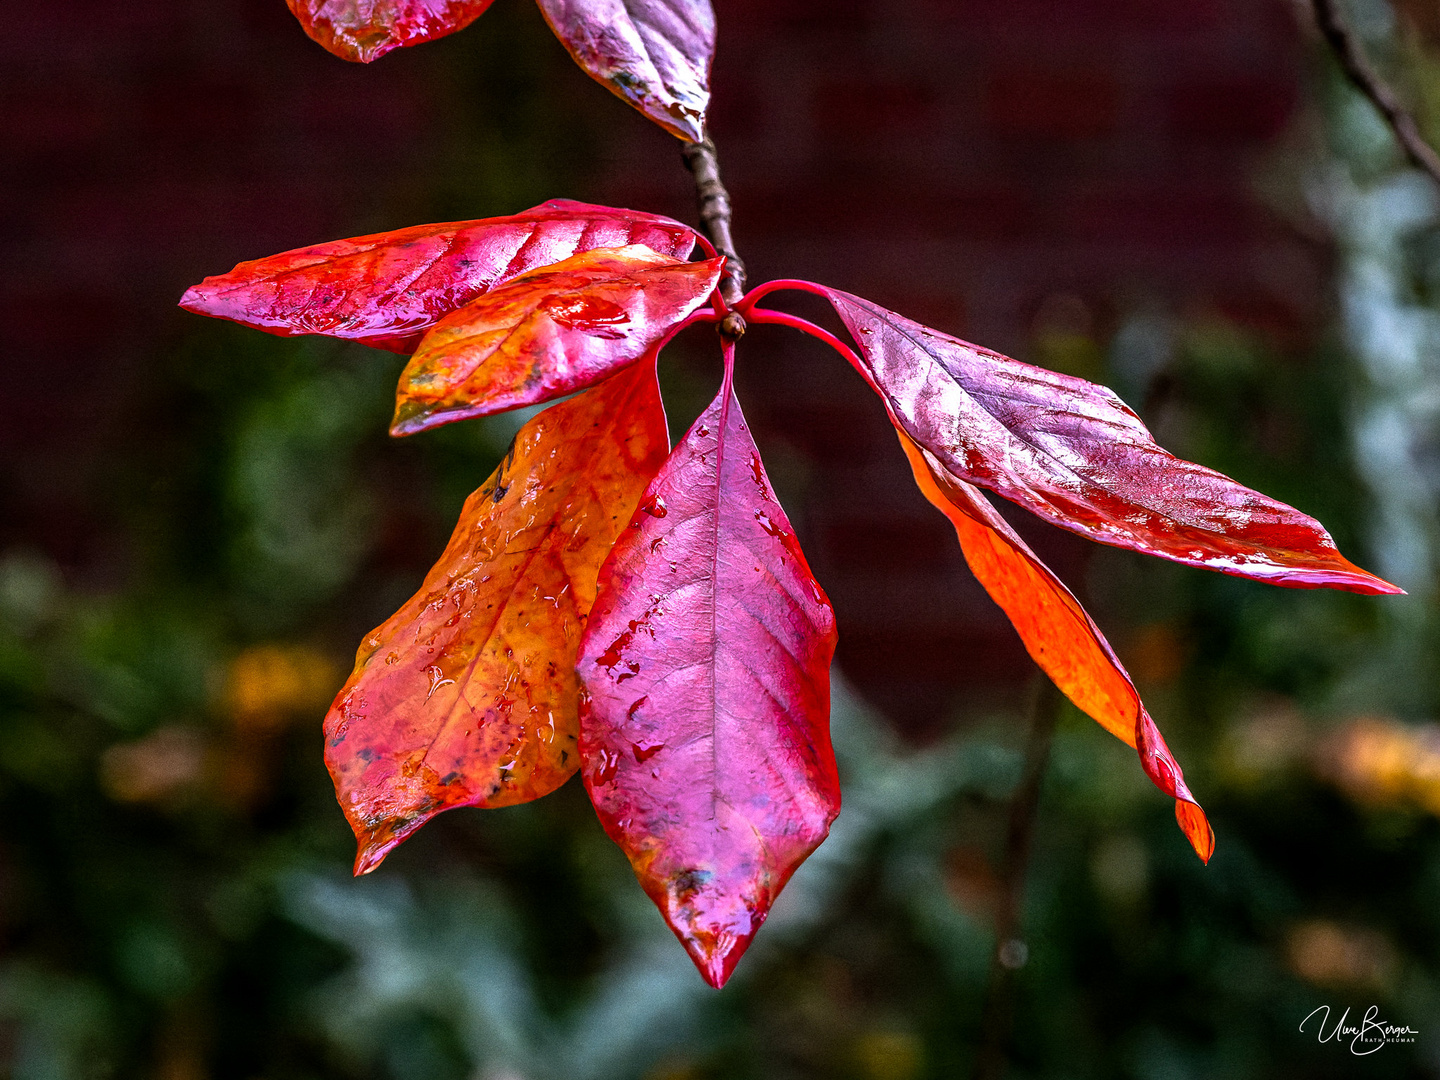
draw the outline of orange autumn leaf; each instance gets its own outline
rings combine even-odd
[[[1203,812],[1187,788],[1181,772],[1120,661],[1074,595],[1063,585],[994,509],[977,488],[954,476],[932,455],[896,429],[919,487],[926,498],[953,522],[967,565],[1013,624],[1033,660],[1077,707],[1139,753],[1143,767],[1154,783],[1176,799],[1176,818],[1196,853],[1207,863],[1214,849],[1214,834]]]
[[[718,282],[724,258],[690,263],[634,243],[623,247],[592,249],[525,274],[481,296],[439,321],[425,336],[400,377],[392,434],[410,434],[441,424],[543,402],[597,383],[650,352],[706,300]]]
[[[598,569],[668,452],[668,435],[652,357],[602,384],[540,414],[522,428],[500,468],[467,501],[450,542],[414,597],[361,643],[353,673],[325,718],[326,758],[343,808],[359,840],[356,873],[372,871],[389,851],[436,813],[458,806],[498,807],[533,800],[561,786],[578,768],[576,650],[595,595]]]

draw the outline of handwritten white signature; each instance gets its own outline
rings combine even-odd
[[[1378,1006],[1371,1005],[1357,1024],[1348,1022],[1350,1011],[1348,1006],[1327,1034],[1326,1025],[1331,1013],[1329,1005],[1321,1005],[1306,1016],[1299,1026],[1299,1031],[1304,1032],[1309,1021],[1320,1014],[1316,1030],[1319,1042],[1341,1043],[1349,1040],[1351,1054],[1358,1056],[1369,1055],[1392,1043],[1413,1043],[1420,1032],[1406,1025],[1395,1025],[1378,1019]]]

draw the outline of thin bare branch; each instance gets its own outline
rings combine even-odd
[[[1012,797],[1008,825],[1001,894],[995,921],[996,938],[980,1032],[974,1076],[976,1080],[1003,1080],[1008,1058],[1007,1048],[1012,1025],[1016,974],[1028,961],[1028,948],[1020,934],[1023,900],[1038,806],[1062,696],[1048,678],[1042,678],[1034,703],[1022,777]]]
[[[1393,88],[1389,86],[1372,65],[1358,36],[1346,20],[1337,0],[1311,0],[1318,28],[1330,46],[1347,77],[1376,107],[1389,125],[1409,160],[1440,184],[1440,157],[1424,138],[1411,112],[1406,108]]]
[[[745,294],[746,270],[736,250],[731,233],[732,206],[728,192],[721,181],[717,154],[713,141],[707,136],[703,141],[685,143],[682,152],[686,166],[694,176],[701,225],[717,252],[727,257],[726,269],[719,286],[721,295],[732,306]],[[721,333],[737,339],[744,331],[744,320],[732,312],[721,325]]]

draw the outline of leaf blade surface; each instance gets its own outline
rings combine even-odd
[[[1319,521],[1203,466],[1175,457],[1157,445],[1139,418],[1111,390],[1088,381],[1024,364],[941,333],[848,293],[821,287],[859,345],[866,376],[883,399],[897,427],[936,457],[953,476],[989,489],[1057,525],[1096,541],[1228,574],[1291,587],[1330,587],[1374,595],[1402,591],[1344,559]]]
[[[937,458],[897,430],[921,494],[951,520],[967,562],[975,576],[1012,623],[1033,660],[1078,708],[1138,752],[1144,771],[1159,788],[1176,799],[1176,817],[1185,835],[1202,861],[1208,862],[1214,850],[1214,833],[1121,662],[1080,603],[974,487],[947,471]]]
[[[334,55],[353,62],[368,63],[397,48],[411,46],[442,37],[464,28],[487,9],[492,0],[285,0],[308,35]]]
[[[518,277],[442,319],[428,333],[400,376],[392,435],[411,434],[441,424],[546,401],[592,384],[640,358],[668,337],[669,332],[705,302],[719,280],[723,258],[689,263],[634,245],[590,250]]]
[[[709,99],[709,74],[715,46],[715,18],[710,0],[538,0],[542,13],[567,50],[586,73],[680,139],[697,142],[703,138]]]
[[[640,363],[603,384],[543,412],[522,428],[503,464],[467,501],[450,543],[414,597],[361,643],[354,671],[325,720],[326,758],[343,809],[360,843],[356,873],[375,869],[385,854],[436,813],[458,806],[504,806],[540,797],[562,784],[578,768],[578,692],[574,664],[582,627],[593,603],[599,568],[669,448],[653,363]]]
[[[594,248],[639,244],[675,258],[686,258],[696,244],[691,228],[661,216],[564,200],[552,200],[522,213],[504,217],[425,225],[314,245],[239,264],[228,273],[209,277],[186,291],[179,305],[192,312],[233,321],[280,336],[320,333],[402,353],[413,352],[423,335],[444,316],[518,276]]]
[[[835,644],[834,613],[811,573],[768,481],[738,405],[727,384],[659,472],[602,571],[601,591],[583,639],[578,669],[585,690],[581,708],[582,776],[606,831],[625,852],[642,884],[711,986],[723,985],[795,868],[822,841],[839,809],[840,792],[828,727],[828,670]]]

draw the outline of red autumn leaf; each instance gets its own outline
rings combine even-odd
[[[709,98],[709,74],[715,46],[715,19],[710,0],[537,0],[546,20],[582,69],[607,88],[679,138],[697,142],[703,138]]]
[[[538,798],[562,784],[578,768],[576,653],[584,622],[594,601],[598,569],[668,451],[668,435],[652,362],[643,364],[540,414],[521,429],[500,469],[469,498],[446,550],[413,598],[361,643],[355,669],[325,720],[326,757],[341,804],[359,840],[356,873],[372,871],[392,848],[436,813],[458,806],[499,807]]]
[[[900,432],[900,438],[921,493],[952,521],[970,570],[1014,625],[1031,657],[1077,707],[1139,752],[1143,768],[1157,786],[1176,799],[1176,816],[1200,859],[1209,862],[1215,839],[1206,817],[1184,783],[1183,776],[1120,661],[1082,606],[975,488],[949,473],[937,459]]]
[[[688,226],[660,216],[566,200],[553,200],[513,216],[419,226],[315,245],[240,264],[227,274],[209,277],[186,292],[179,305],[192,312],[222,318],[282,336],[321,333],[403,353],[413,352],[424,333],[444,316],[519,275],[594,248],[640,244],[675,258],[688,258],[696,236]]]
[[[688,263],[637,245],[586,251],[516,278],[445,317],[426,335],[400,377],[392,435],[410,434],[451,421],[481,416],[545,401],[596,383],[660,345],[678,325],[702,305],[718,283],[724,258]]]
[[[768,481],[728,381],[654,479],[601,573],[600,593],[582,641],[578,669],[583,686],[580,742],[583,778],[606,831],[628,856],[641,883],[711,986],[723,985],[793,871],[823,840],[839,808],[840,793],[828,728],[828,670],[836,641],[832,607],[814,580]]]
[[[347,60],[368,63],[394,49],[418,44],[448,35],[464,28],[488,8],[492,0],[285,0],[308,35],[333,54]]]
[[[1022,363],[937,332],[846,292],[821,287],[860,346],[868,378],[882,397],[897,426],[928,451],[954,476],[990,489],[1055,524],[1097,541],[1221,572],[1292,587],[1330,587],[1374,595],[1402,591],[1344,559],[1321,523],[1289,506],[1243,486],[1214,470],[1177,458],[1159,447],[1138,417],[1109,388]]]

